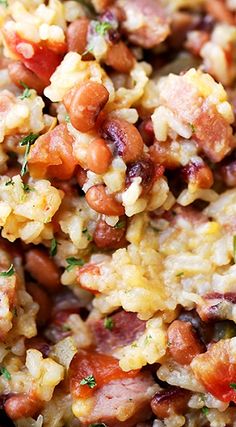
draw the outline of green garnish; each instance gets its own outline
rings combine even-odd
[[[106,427],[108,426],[104,423],[92,423],[94,424],[90,424],[89,427]]]
[[[50,255],[51,257],[56,255],[57,253],[57,249],[58,243],[56,239],[54,237],[51,242],[50,251]]]
[[[20,146],[26,146],[23,162],[21,170],[21,176],[24,176],[27,172],[28,169],[27,166],[28,157],[30,150],[31,145],[33,145],[39,136],[39,134],[35,134],[31,133],[30,134],[23,138],[20,142]]]
[[[66,114],[65,117],[65,121],[66,123],[70,123],[71,121],[70,122],[70,118],[69,114]]]
[[[190,126],[193,133],[195,133],[196,129],[194,125],[191,123],[189,123],[189,127]]]
[[[10,180],[8,180],[5,184],[5,186],[14,185],[14,182],[11,177]]]
[[[231,388],[235,390],[236,390],[236,383],[230,383],[229,386]]]
[[[203,414],[206,415],[210,414],[209,413],[209,407],[208,409],[205,405],[203,408],[202,406],[202,410],[201,408]]]
[[[86,377],[81,380],[80,385],[88,385],[89,387],[89,388],[93,389],[97,384],[95,379],[93,375],[90,375]]]
[[[0,5],[2,5],[6,7],[10,6],[9,5],[7,0],[0,0]]]
[[[71,331],[71,329],[68,325],[64,324],[63,326],[62,324],[62,331],[66,332]]]
[[[88,231],[88,229],[86,228],[81,231],[83,232],[81,233],[86,234],[88,242],[89,241],[93,240],[92,239],[92,237]]]
[[[8,372],[7,368],[3,367],[0,367],[0,375],[3,375],[6,380],[11,380],[11,375],[9,371]]]
[[[27,184],[24,183],[22,184],[24,192],[29,193],[31,191],[33,191],[33,189]]]
[[[83,266],[85,263],[83,259],[77,259],[73,257],[69,257],[71,258],[67,258],[66,261],[68,264],[68,266],[66,268],[67,271],[71,271],[74,267],[75,266]]]
[[[233,237],[233,251],[234,261],[236,264],[236,235],[234,236]]]
[[[107,32],[111,29],[112,29],[112,27],[111,23],[107,22],[98,22],[95,26],[95,30],[99,35],[104,36],[105,36]]]
[[[120,220],[116,223],[115,228],[121,229],[119,228],[124,228],[126,224],[127,223],[123,220]]]
[[[12,263],[7,271],[0,272],[0,277],[10,277],[15,274],[15,270],[13,265]]]
[[[113,322],[112,318],[106,317],[104,320],[104,327],[109,330],[112,330],[114,326],[114,320]]]
[[[180,277],[184,275],[184,272],[180,272],[176,274],[176,277]]]
[[[29,98],[31,96],[31,92],[30,92],[31,90],[24,82],[20,81],[21,86],[24,87],[24,90],[22,94],[19,98],[22,100]]]
[[[91,53],[93,50],[93,46],[88,46],[88,48],[83,52],[81,56],[85,56],[87,53]]]

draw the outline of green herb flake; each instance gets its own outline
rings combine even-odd
[[[112,27],[111,23],[107,22],[99,22],[95,25],[95,29],[96,33],[102,36],[105,36],[110,29],[112,29]]]
[[[92,423],[94,424],[90,424],[89,427],[106,427],[108,426],[104,423]]]
[[[116,228],[120,229],[125,227],[126,223],[124,220],[120,220],[116,223],[115,228]]]
[[[94,47],[92,46],[88,46],[88,48],[83,52],[81,56],[83,57],[84,56],[87,54],[92,52]]]
[[[190,128],[191,126],[192,133],[195,133],[196,129],[194,125],[191,123],[189,123]]]
[[[1,375],[7,380],[11,380],[11,375],[7,368],[3,367],[0,367],[0,375]]]
[[[27,167],[28,157],[30,150],[31,145],[33,145],[39,136],[39,134],[35,134],[31,133],[30,134],[23,138],[20,142],[20,146],[26,146],[24,157],[21,170],[21,176],[23,176],[27,173],[28,169]]]
[[[81,380],[80,385],[88,385],[89,387],[89,388],[93,389],[97,384],[95,379],[93,375],[90,375],[86,377]]]
[[[57,253],[57,249],[58,243],[56,239],[54,237],[51,242],[50,249],[50,256],[52,257],[56,255]]]
[[[92,237],[88,231],[88,229],[86,228],[82,230],[82,233],[86,235],[88,241],[91,241],[92,239]]]
[[[30,98],[31,94],[31,90],[24,82],[20,81],[21,86],[24,87],[24,90],[22,94],[19,98],[22,100],[29,98]]]
[[[18,316],[17,309],[16,307],[13,307],[13,311],[12,312],[14,317],[17,317]]]
[[[89,2],[85,0],[74,0],[77,2],[86,8],[87,8],[90,13],[93,14],[95,13],[95,11],[92,4]]]
[[[65,324],[63,324],[61,328],[62,330],[62,331],[66,332],[71,331],[71,330],[70,326],[69,326]]]
[[[209,407],[208,409],[205,405],[203,408],[202,406],[202,412],[204,415],[208,415],[209,413]]]
[[[7,271],[0,272],[0,277],[10,277],[15,274],[15,270],[13,265],[12,263]]]
[[[236,383],[230,383],[229,386],[231,388],[235,390],[236,390]]]
[[[14,185],[15,184],[13,180],[12,179],[11,177],[10,180],[8,180],[5,184],[5,186]]]
[[[65,122],[67,123],[71,123],[70,117],[69,114],[66,114],[65,117]]]
[[[25,193],[30,193],[28,192],[33,191],[33,187],[32,189],[28,184],[23,183],[22,186]]]
[[[234,261],[236,264],[236,235],[234,236],[233,237],[233,251]]]
[[[180,277],[184,275],[184,272],[180,272],[176,274],[176,277]]]
[[[68,266],[66,268],[67,271],[71,271],[75,266],[83,266],[85,263],[83,259],[77,259],[73,257],[69,257],[71,258],[67,258],[66,261],[68,264]]]
[[[104,320],[104,327],[109,330],[112,330],[114,327],[114,322],[112,318],[108,317],[107,316]]]
[[[0,0],[0,5],[2,5],[6,7],[10,6],[9,5],[9,4],[7,0]]]

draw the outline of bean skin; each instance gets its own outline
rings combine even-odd
[[[69,114],[72,125],[77,129],[82,132],[87,132],[92,129],[95,125],[99,114],[102,110],[107,102],[109,97],[109,93],[106,88],[102,84],[91,81],[86,82],[74,87],[64,96],[63,101],[66,108]]]
[[[21,82],[28,86],[28,87],[36,90],[38,94],[42,94],[43,91],[45,87],[45,85],[39,78],[35,73],[25,67],[23,63],[19,61],[15,61],[8,65],[8,70],[10,78],[14,84],[23,90],[24,89],[21,83]]]
[[[134,65],[134,57],[131,51],[130,50],[123,41],[119,41],[118,43],[114,44],[109,47],[105,61],[106,65],[110,66],[117,71],[123,73],[129,73],[133,67]]]
[[[67,39],[68,51],[73,51],[82,54],[85,52],[87,44],[87,36],[89,24],[89,19],[85,17],[80,18],[74,21],[68,26],[67,33]]]
[[[40,326],[41,326],[45,325],[48,320],[50,316],[51,304],[50,298],[43,288],[42,288],[35,283],[31,283],[26,284],[26,288],[29,294],[32,296],[33,300],[39,304],[39,310],[37,314],[37,321]]]
[[[21,393],[13,396],[6,400],[4,407],[6,413],[12,420],[16,420],[25,417],[33,417],[40,409],[42,405],[38,398],[35,398],[30,396],[26,394]]]
[[[78,166],[78,170],[76,176],[77,181],[80,187],[82,188],[83,186],[87,180],[87,174],[86,172],[82,167]]]
[[[191,162],[182,169],[182,175],[184,180],[189,183],[196,185],[197,187],[206,189],[211,187],[213,184],[214,180],[212,172],[208,165],[206,164],[203,161],[198,163],[196,162]]]
[[[124,212],[124,208],[121,203],[120,203],[115,199],[114,195],[106,193],[105,186],[101,184],[93,186],[87,191],[85,198],[86,197],[87,202],[91,208],[95,210],[96,212],[107,215],[115,216],[119,216],[124,215],[125,211]]]
[[[30,249],[26,254],[26,270],[30,273],[33,278],[50,292],[52,292],[60,287],[60,276],[58,267],[56,265],[43,250],[35,248],[36,249]]]
[[[111,151],[106,143],[104,139],[100,138],[93,140],[90,144],[88,148],[87,157],[87,165],[88,169],[97,174],[101,174],[106,173],[112,160],[112,155]]]
[[[110,141],[114,143],[117,154],[122,157],[125,163],[134,162],[140,158],[143,152],[144,143],[140,134],[134,125],[129,123],[125,120],[113,118],[109,118],[102,123],[101,133],[103,138]]]
[[[188,401],[191,395],[191,393],[187,390],[182,389],[178,387],[170,387],[169,389],[160,391],[155,394],[151,401],[151,408],[155,415],[159,418],[166,418],[174,413],[179,414],[183,414],[186,410]]]
[[[141,177],[142,179],[141,185],[143,189],[143,194],[149,192],[153,184],[155,176],[155,169],[154,165],[152,161],[148,159],[144,159],[137,162],[132,163],[128,165],[126,173],[126,186],[129,186],[132,182],[132,180],[136,177]]]
[[[204,351],[204,346],[198,338],[190,322],[186,322],[179,320],[175,320],[169,327],[167,332],[168,336],[169,347],[169,351],[174,360],[178,363],[182,365],[189,365],[194,357]]]
[[[107,249],[117,249],[126,246],[127,242],[125,238],[126,225],[126,221],[124,219],[124,226],[120,228],[112,227],[108,225],[105,221],[101,220],[97,223],[93,236],[93,239],[95,243],[98,248]]]

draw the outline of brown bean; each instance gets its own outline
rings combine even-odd
[[[79,166],[78,169],[76,176],[77,181],[80,187],[82,188],[85,183],[87,180],[87,173],[83,168]]]
[[[175,169],[180,166],[180,164],[175,152],[172,148],[172,145],[170,141],[164,141],[166,142],[159,141],[155,141],[153,145],[150,147],[149,152],[151,159],[154,163],[161,164],[168,169]]]
[[[117,249],[126,246],[127,242],[125,237],[126,225],[126,221],[121,218],[119,223],[123,223],[122,227],[112,227],[108,225],[105,221],[101,220],[97,223],[93,236],[93,239],[98,248],[109,249]]]
[[[154,414],[159,418],[165,418],[173,414],[183,414],[186,410],[188,401],[191,395],[191,393],[187,390],[182,389],[178,387],[170,387],[169,389],[160,391],[155,394],[151,401],[151,407]]]
[[[39,325],[39,326],[43,326],[48,320],[50,316],[51,304],[50,298],[44,289],[43,289],[35,283],[30,282],[32,283],[27,283],[26,288],[29,294],[32,296],[33,300],[39,304],[39,310],[37,314],[37,321]]]
[[[28,87],[36,90],[38,94],[42,94],[43,91],[45,87],[45,85],[39,78],[35,73],[25,67],[25,65],[21,62],[19,60],[8,65],[8,69],[9,75],[13,83],[17,86],[23,90],[23,86],[22,86],[21,82],[28,86]]]
[[[102,125],[101,132],[103,138],[110,141],[114,143],[116,153],[123,158],[126,163],[133,162],[139,159],[143,152],[144,143],[140,134],[134,125],[129,123],[125,120],[114,118],[109,118],[104,121]]]
[[[206,0],[206,9],[209,14],[218,21],[223,22],[225,22],[231,25],[235,25],[235,20],[233,14],[228,10],[226,5],[224,1],[220,0]]]
[[[104,139],[100,138],[93,140],[89,145],[87,153],[87,168],[97,174],[102,174],[106,172],[107,171],[112,160],[112,155],[111,151],[106,143]]]
[[[99,114],[107,102],[109,97],[109,93],[106,88],[102,84],[91,81],[86,82],[72,88],[69,92],[67,92],[63,99],[64,104],[69,114],[72,125],[77,129],[82,132],[87,132],[92,129],[95,125]]]
[[[102,214],[114,216],[119,216],[124,215],[124,208],[120,202],[118,202],[112,194],[107,194],[106,191],[105,186],[101,184],[93,186],[87,191],[87,192],[85,197],[87,202],[90,206],[93,209],[97,212],[101,213]]]
[[[67,39],[68,51],[74,51],[80,54],[82,54],[85,52],[87,44],[87,36],[89,24],[89,19],[85,17],[80,18],[74,21],[68,26],[67,33]]]
[[[32,397],[26,394],[21,393],[13,396],[6,400],[4,407],[6,413],[12,420],[16,420],[20,418],[26,417],[33,417],[40,409],[42,406],[42,404],[37,397]]]
[[[222,179],[225,184],[229,187],[236,187],[236,160],[234,160],[229,163],[222,166],[219,171],[221,179]]]
[[[131,51],[130,50],[123,41],[119,41],[118,43],[114,44],[112,44],[109,48],[105,59],[105,63],[109,66],[110,66],[117,71],[121,72],[122,73],[129,73],[132,68],[133,68],[134,64],[134,57]]]
[[[34,248],[36,249],[30,249],[26,254],[26,269],[36,281],[46,288],[49,291],[53,291],[57,289],[60,285],[60,276],[58,267],[56,265],[43,250]]]
[[[142,179],[141,185],[143,190],[142,191],[143,194],[149,192],[152,187],[154,181],[155,175],[155,169],[154,165],[152,161],[148,159],[141,159],[143,160],[129,164],[126,171],[126,186],[130,186],[132,182],[135,177],[141,177]]]
[[[203,162],[204,161],[194,162],[192,161],[182,169],[182,175],[184,180],[189,183],[196,185],[197,187],[206,189],[211,187],[212,186],[214,181],[213,174],[211,170],[208,165]]]
[[[190,364],[193,358],[200,353],[204,351],[204,347],[198,338],[190,322],[186,322],[179,320],[175,320],[169,327],[167,332],[168,336],[169,350],[171,355],[176,362],[182,365]]]

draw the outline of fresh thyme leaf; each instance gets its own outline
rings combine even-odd
[[[95,387],[97,384],[95,379],[93,375],[90,375],[86,377],[81,380],[80,385],[88,385],[91,389]]]
[[[0,277],[11,277],[13,274],[14,276],[15,270],[13,265],[12,263],[7,271],[0,272]]]
[[[236,390],[236,383],[230,383],[229,386],[231,388],[235,390]]]
[[[112,318],[108,317],[107,316],[104,320],[104,327],[109,330],[112,330],[114,326],[114,322]]]
[[[7,0],[0,0],[0,5],[2,5],[6,7],[10,6],[9,5]]]
[[[57,253],[57,247],[58,243],[56,239],[54,237],[51,242],[50,251],[50,256],[55,256]]]
[[[69,114],[66,114],[65,117],[65,121],[66,123],[70,123],[71,121],[70,122],[70,118]]]
[[[67,258],[66,261],[68,264],[68,266],[66,268],[67,271],[71,271],[74,267],[75,266],[83,266],[85,263],[83,259],[77,259],[73,257],[69,257],[71,258]]]
[[[195,133],[196,129],[194,125],[191,123],[189,123],[189,127],[190,126],[193,133]]]
[[[5,186],[14,185],[14,182],[11,177],[10,180],[8,180],[5,184]]]
[[[202,411],[204,415],[208,415],[209,411],[209,407],[208,409],[205,405],[203,408],[202,406]]]
[[[24,192],[29,193],[31,191],[33,191],[33,189],[27,184],[24,183],[22,184]]]
[[[111,23],[107,22],[98,22],[95,26],[95,30],[99,35],[104,36],[105,36],[107,32],[111,29],[112,29],[112,27]]]
[[[121,229],[119,228],[124,228],[126,224],[124,220],[120,220],[116,223],[115,228]]]
[[[33,145],[39,136],[39,134],[35,134],[31,133],[30,134],[23,138],[20,142],[20,146],[26,146],[24,157],[21,170],[21,176],[24,176],[27,172],[28,168],[27,167],[28,157],[30,150],[31,145]]]
[[[6,380],[11,380],[11,375],[7,368],[3,367],[0,367],[0,375],[3,375]]]
[[[236,235],[234,236],[233,237],[233,251],[234,261],[236,264]]]
[[[86,228],[81,231],[83,232],[81,233],[86,234],[88,242],[89,241],[93,240],[92,239],[92,237],[88,231],[88,229]]]
[[[85,56],[87,53],[91,53],[93,50],[93,46],[88,46],[88,48],[83,52],[81,56]]]
[[[24,87],[24,90],[22,94],[19,98],[22,100],[29,98],[31,96],[31,92],[30,92],[31,90],[24,82],[20,81],[21,86]]]

